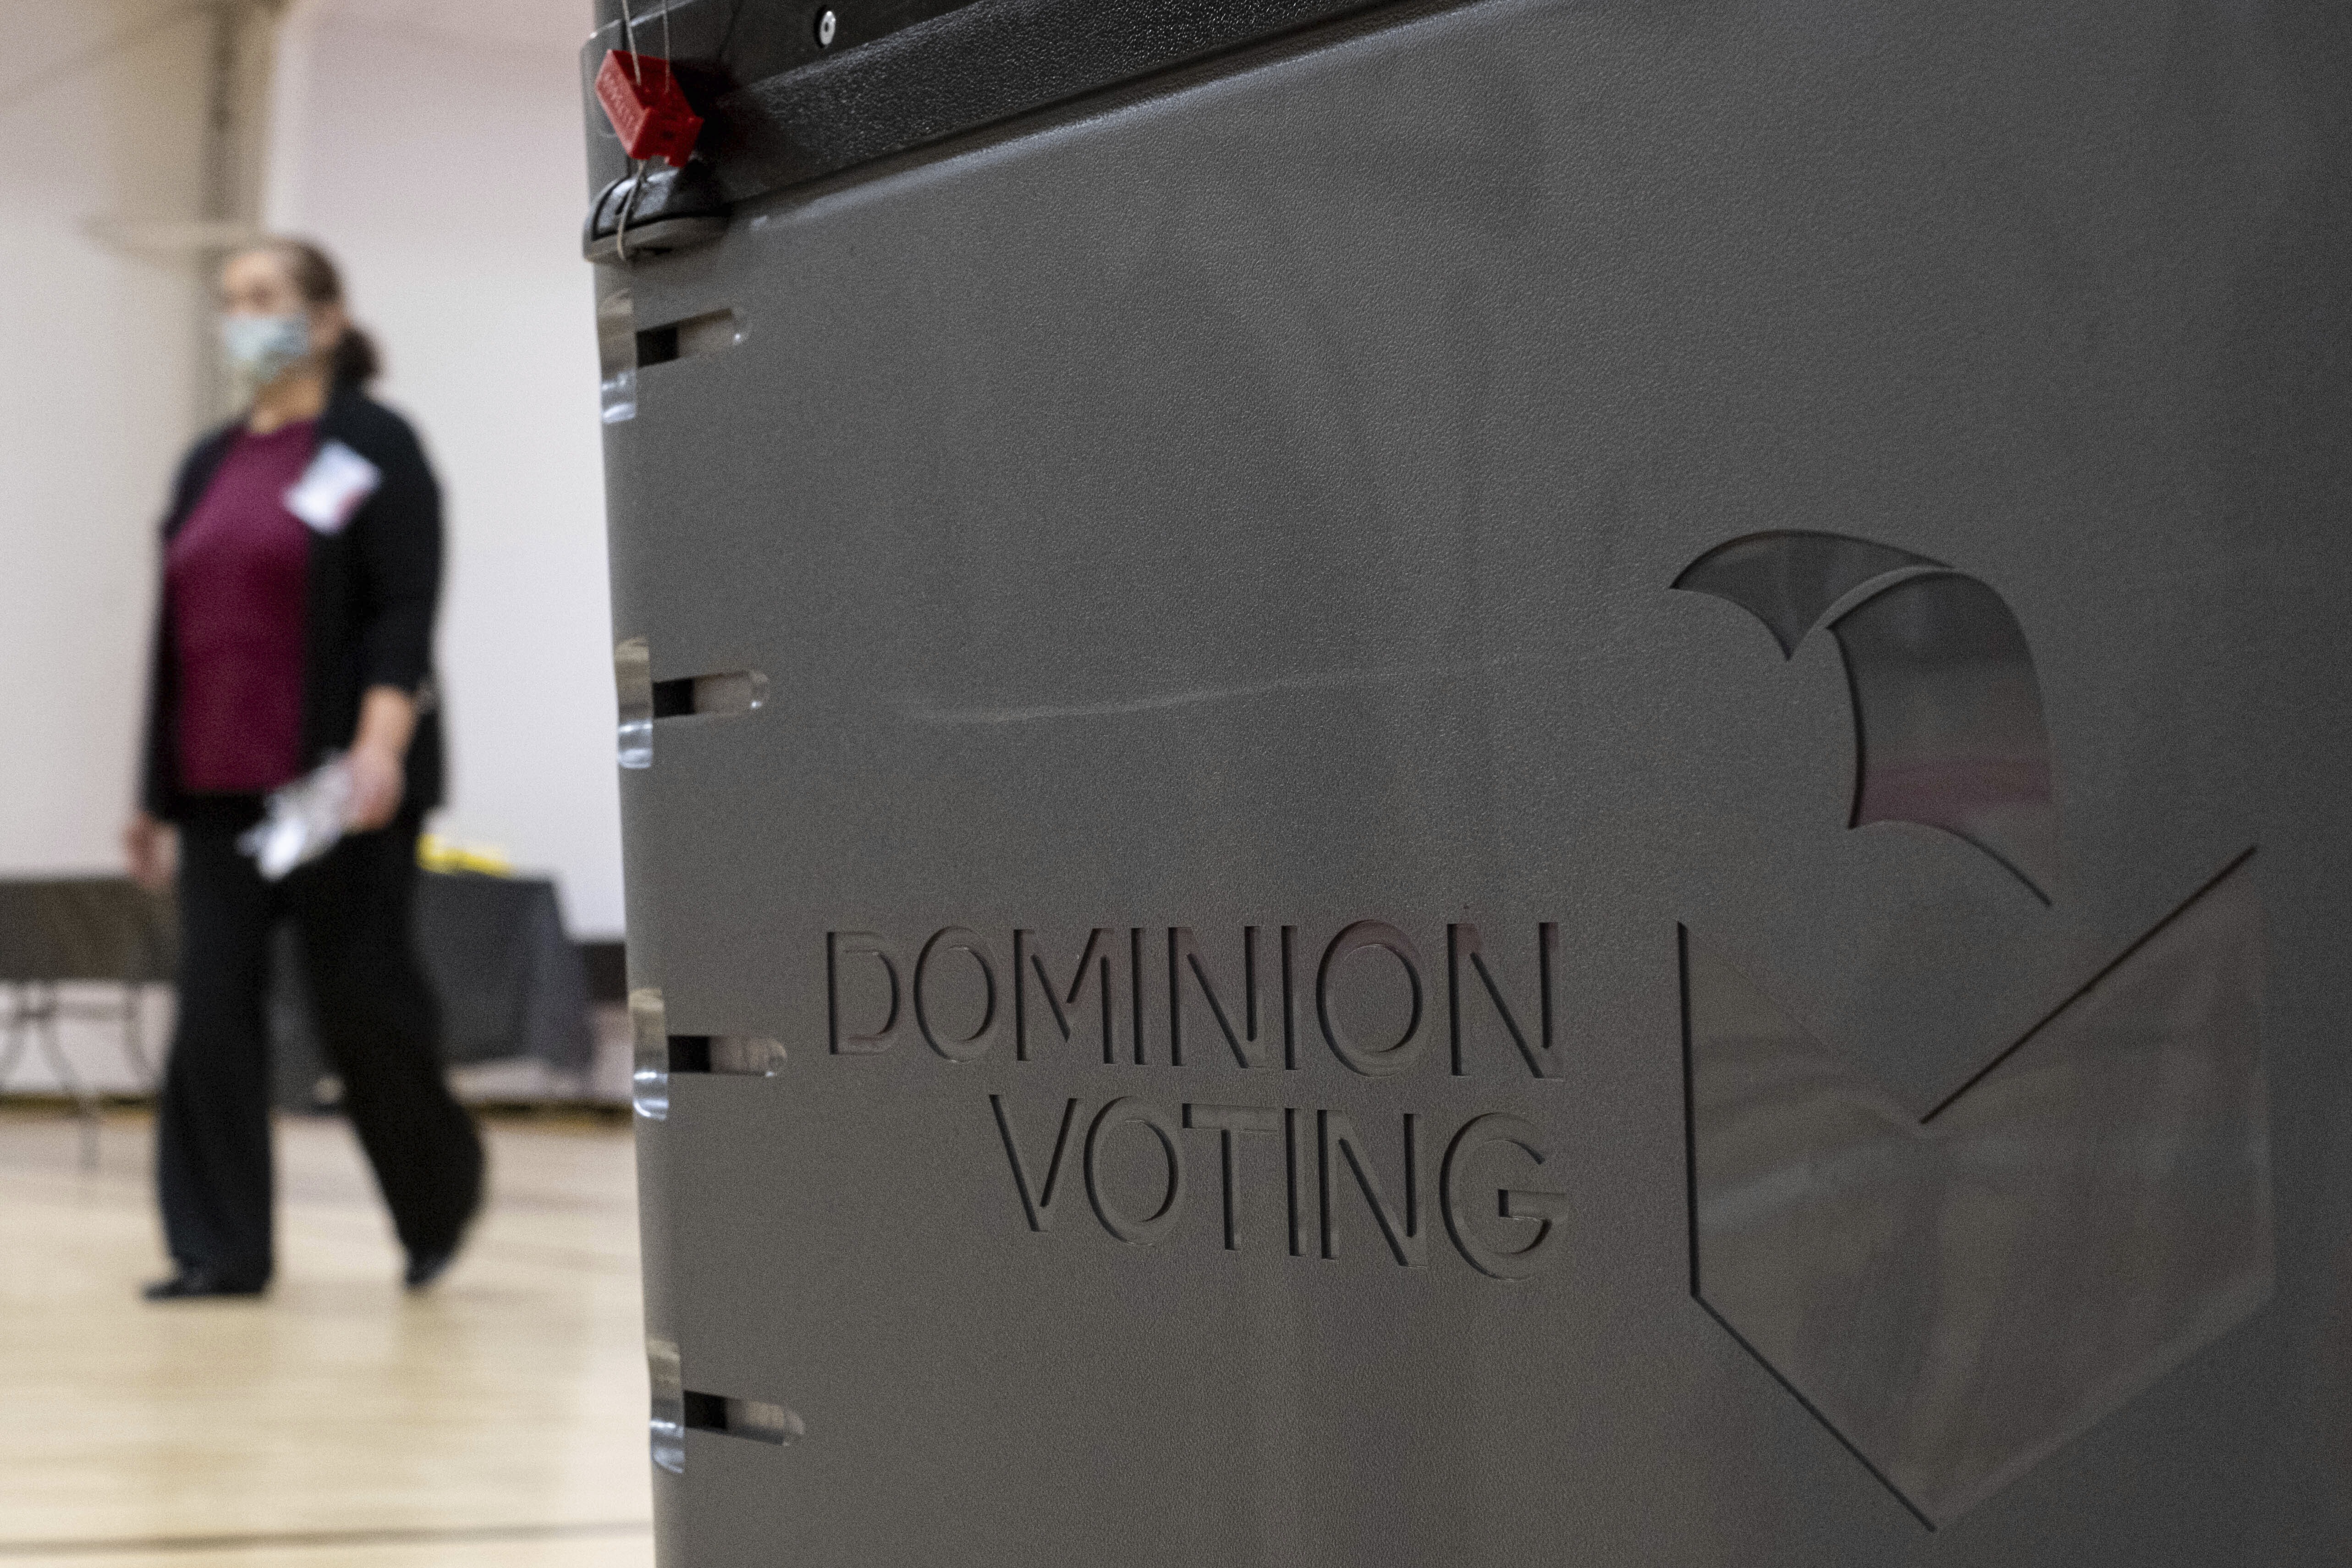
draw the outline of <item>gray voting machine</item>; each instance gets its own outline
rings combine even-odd
[[[614,589],[654,1479],[665,1567],[962,1565],[2302,1568],[2352,1559],[2352,16],[2326,0],[2243,4],[1177,0],[604,0],[583,64]],[[630,158],[595,83],[614,68],[692,109],[692,159]]]

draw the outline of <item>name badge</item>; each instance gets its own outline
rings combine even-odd
[[[320,534],[339,534],[366,499],[379,487],[382,476],[375,465],[339,441],[329,441],[320,447],[299,481],[282,497],[287,509]]]

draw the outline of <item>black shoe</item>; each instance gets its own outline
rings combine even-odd
[[[420,1291],[431,1286],[448,1268],[456,1257],[456,1247],[434,1252],[410,1255],[404,1275],[404,1284],[410,1291]]]
[[[141,1291],[144,1300],[156,1302],[210,1298],[254,1298],[265,1293],[267,1283],[230,1278],[198,1266],[181,1266],[171,1277],[149,1284]]]
[[[474,1188],[463,1218],[459,1222],[456,1234],[443,1246],[428,1251],[409,1250],[404,1279],[404,1287],[412,1292],[424,1290],[435,1283],[449,1268],[473,1225],[480,1216],[487,1191],[486,1166],[478,1162],[475,1168]]]

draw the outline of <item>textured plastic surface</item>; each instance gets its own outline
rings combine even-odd
[[[2352,1540],[2352,979],[2342,616],[2352,419],[2352,61],[2340,7],[1593,5],[1492,3],[1273,53],[1222,77],[737,214],[724,240],[631,275],[636,332],[734,311],[739,342],[638,368],[635,418],[606,426],[617,638],[644,638],[646,766],[622,775],[640,1049],[648,1331],[664,1392],[656,1495],[665,1564],[982,1564],[2324,1565]],[[1854,657],[1676,581],[1735,540],[1810,531],[1859,542],[1855,593],[1889,561],[1991,597],[1817,607],[1870,647]],[[2049,760],[2045,884],[1933,815],[1857,811],[1873,712],[1926,772],[2023,756],[2026,669]],[[757,710],[656,713],[649,692],[740,670],[768,678]]]
[[[717,186],[731,200],[803,184],[1273,39],[1303,28],[1379,9],[1370,0],[849,0],[822,12],[838,22],[833,44],[822,45],[806,12],[774,0],[678,0],[658,15],[674,69],[712,110],[715,125],[702,150],[714,163]],[[616,0],[602,0],[598,32],[583,52],[590,70],[627,36]],[[588,145],[593,184],[600,188],[621,176],[616,143],[592,123]]]
[[[1364,0],[989,0],[941,15],[854,50],[754,81],[720,100],[717,111],[729,133],[721,183],[732,195],[750,195],[820,177],[1226,51],[1369,8]]]

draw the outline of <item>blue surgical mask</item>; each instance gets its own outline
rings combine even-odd
[[[311,348],[308,319],[300,313],[271,316],[229,315],[221,320],[221,341],[226,362],[238,379],[249,387],[263,387],[306,356]]]

